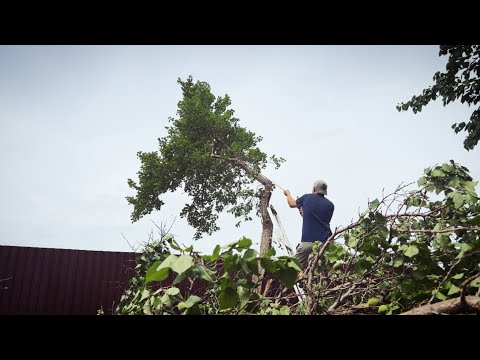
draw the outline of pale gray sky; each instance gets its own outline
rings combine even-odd
[[[462,146],[464,135],[454,135],[451,124],[469,119],[472,109],[456,103],[444,108],[438,100],[418,114],[397,112],[394,106],[431,85],[434,72],[445,69],[446,57],[438,57],[438,46],[258,46],[0,46],[0,244],[8,245],[122,251],[130,250],[121,233],[133,243],[144,242],[153,226],[152,221],[170,223],[183,207],[186,196],[180,192],[166,195],[163,209],[131,225],[130,218],[131,208],[124,198],[132,193],[127,184],[127,177],[135,178],[139,167],[136,152],[157,150],[157,138],[165,135],[169,116],[175,116],[181,92],[176,80],[193,74],[194,79],[209,82],[215,95],[230,94],[233,108],[242,125],[265,138],[260,145],[262,151],[284,157],[287,161],[278,171],[270,169],[264,173],[296,196],[310,191],[314,180],[321,177],[329,184],[329,197],[336,207],[331,226],[348,225],[367,204],[367,200],[380,196],[383,188],[390,190],[401,182],[416,181],[426,167],[453,159],[468,167],[476,180],[480,179],[479,149],[468,152]],[[259,218],[236,229],[234,217],[226,213],[219,218],[221,230],[194,243],[195,249],[208,252],[218,243],[227,244],[245,235],[258,244],[261,228]],[[284,196],[279,189],[273,193],[272,201],[294,246],[300,241],[301,219],[297,211],[288,207]],[[194,229],[178,217],[172,230],[179,242],[190,245]]]

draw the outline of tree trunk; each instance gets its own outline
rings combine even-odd
[[[260,195],[260,212],[262,224],[262,233],[260,247],[260,257],[264,254],[269,251],[272,245],[273,225],[272,221],[269,215],[267,210],[269,206],[269,202],[271,197],[271,192],[266,189],[262,189]]]
[[[271,248],[273,229],[273,224],[267,210],[269,206],[269,203],[273,189],[273,182],[261,173],[255,173],[252,167],[246,162],[237,158],[232,149],[228,148],[232,157],[229,160],[235,163],[240,168],[244,170],[248,174],[253,177],[265,187],[260,192],[260,212],[262,223],[262,232],[260,248],[260,255],[265,254]],[[214,154],[212,149],[211,157],[218,158],[222,158],[218,155]],[[216,139],[225,145],[225,142],[217,138]]]

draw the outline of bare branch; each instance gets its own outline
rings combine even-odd
[[[409,229],[405,230],[397,228],[394,228],[394,231],[398,232],[419,233],[445,233],[452,232],[460,230],[472,231],[476,230],[480,230],[480,227],[474,227],[476,226],[471,227],[460,226],[456,227],[438,230],[428,229]]]
[[[422,315],[445,314],[457,314],[470,309],[480,311],[480,297],[476,296],[466,296],[465,299],[466,307],[462,303],[460,297],[455,298],[446,300],[433,304],[429,304],[410,310],[399,315]]]

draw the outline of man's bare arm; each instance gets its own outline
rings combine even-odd
[[[287,196],[287,200],[288,204],[291,208],[297,208],[296,201],[291,195],[289,190],[284,190],[284,195]]]

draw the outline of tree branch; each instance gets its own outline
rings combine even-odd
[[[234,162],[237,166],[241,168],[251,176],[255,173],[254,172],[253,168],[246,162],[240,159],[233,157],[235,158],[229,157],[231,158],[227,158],[227,160]],[[263,186],[264,185],[267,191],[272,191],[273,187],[273,182],[264,175],[260,173],[259,173],[254,176],[256,180],[260,182]],[[209,155],[214,158],[223,158],[222,156],[214,154]]]
[[[459,230],[466,230],[471,231],[476,230],[480,230],[480,227],[468,227],[460,226],[458,227],[438,230],[428,229],[411,229],[405,230],[396,228],[392,229],[397,232],[403,232],[414,233],[412,232],[421,233],[442,233],[453,232]]]
[[[460,297],[439,302],[435,304],[429,304],[410,310],[399,315],[423,315],[446,314],[456,314],[460,313],[468,308],[480,311],[480,297],[476,296],[467,296],[465,299],[466,307],[462,303]]]

